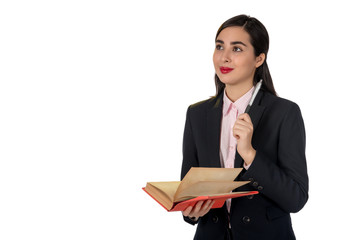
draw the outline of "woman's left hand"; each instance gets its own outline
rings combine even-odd
[[[253,129],[253,125],[250,116],[246,113],[244,113],[239,115],[234,125],[233,130],[233,135],[237,140],[237,150],[239,154],[244,160],[246,165],[250,165],[253,161],[255,157],[256,154],[256,150],[252,147],[251,140],[252,142]]]

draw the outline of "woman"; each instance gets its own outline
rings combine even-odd
[[[209,201],[198,203],[182,212],[185,220],[192,224],[198,224],[194,239],[254,239],[258,240],[267,239],[295,239],[291,224],[290,213],[299,212],[308,200],[308,180],[305,153],[305,132],[304,125],[299,107],[293,102],[277,97],[266,61],[269,44],[269,37],[266,29],[257,19],[243,15],[239,15],[228,20],[222,24],[217,33],[215,41],[216,45],[213,57],[215,70],[216,96],[188,107],[184,133],[183,148],[183,160],[181,176],[182,179],[191,167],[244,167],[237,180],[251,182],[235,191],[256,190],[260,193],[254,196],[237,198],[227,201],[223,208],[217,209],[211,209],[213,202]],[[248,113],[244,113],[254,90],[254,86],[262,79],[263,83]]]

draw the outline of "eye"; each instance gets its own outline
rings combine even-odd
[[[239,47],[234,47],[233,50],[235,52],[242,52],[243,50]]]
[[[216,50],[223,50],[223,47],[220,45],[216,45]]]

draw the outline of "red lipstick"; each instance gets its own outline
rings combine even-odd
[[[226,74],[232,71],[234,69],[232,68],[224,67],[220,67],[220,69],[221,73]]]

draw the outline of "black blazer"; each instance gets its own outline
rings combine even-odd
[[[249,197],[243,197],[232,199],[230,217],[225,207],[218,209],[213,209],[199,220],[194,239],[215,240],[224,239],[230,219],[232,235],[234,239],[254,240],[271,239],[281,240],[286,239],[295,239],[291,224],[290,213],[299,212],[308,200],[308,179],[305,152],[305,131],[302,116],[299,108],[295,103],[275,96],[261,90],[258,94],[249,112],[254,128],[252,144],[256,152],[255,159],[248,170],[243,169],[237,180],[252,182],[235,190],[237,191],[248,190],[258,190],[259,194]],[[205,101],[190,106],[187,111],[183,144],[183,160],[181,177],[182,179],[191,167],[220,167],[220,136],[223,101],[223,93],[217,96]],[[235,167],[243,167],[243,158],[236,152]],[[194,224],[190,219],[185,217],[185,221]]]

